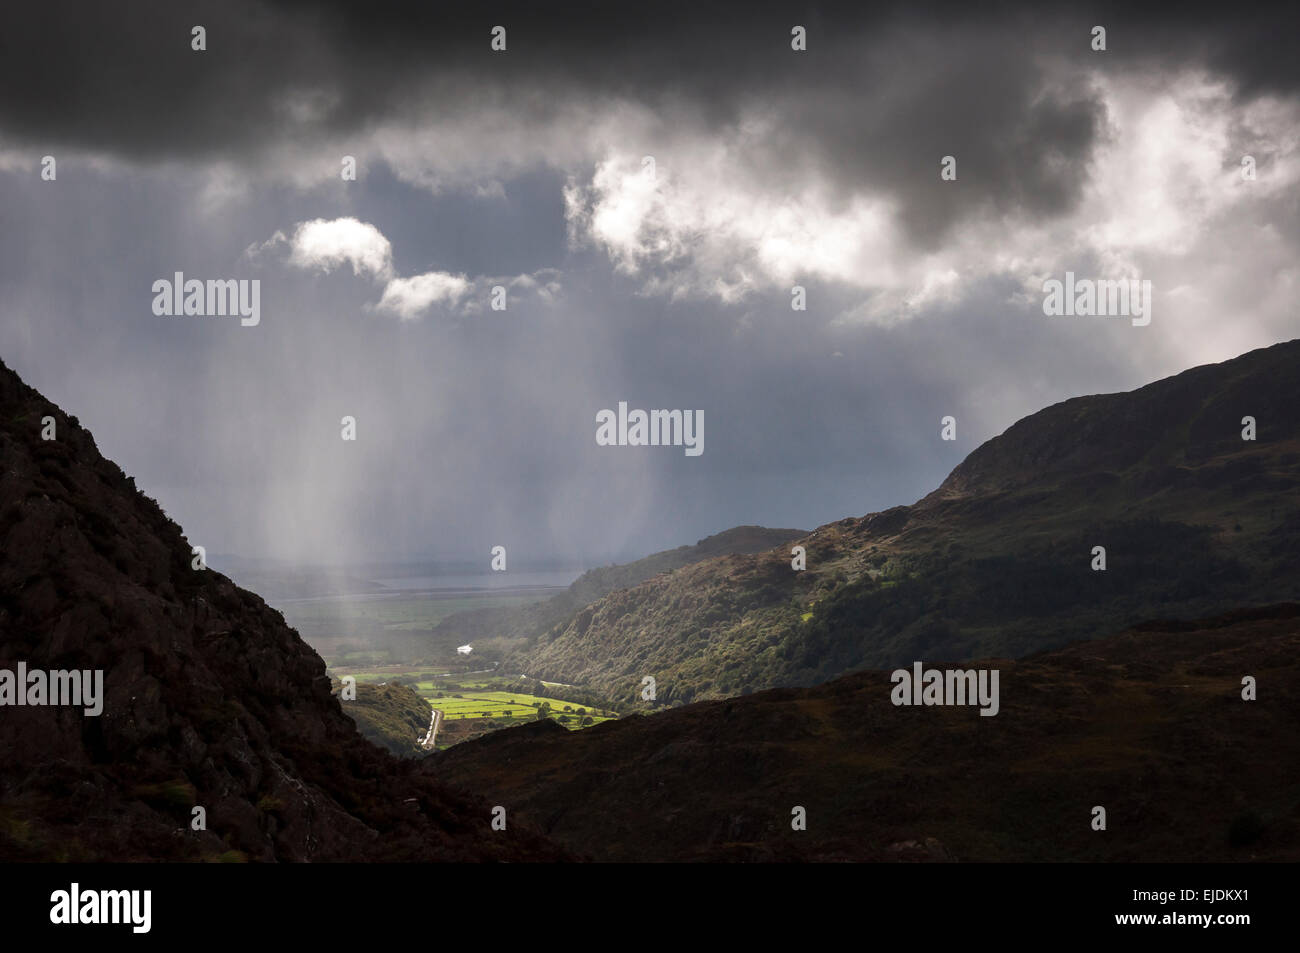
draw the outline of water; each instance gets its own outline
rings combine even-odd
[[[540,572],[514,572],[510,571],[464,574],[427,575],[377,579],[372,580],[389,589],[398,591],[446,589],[462,590],[469,589],[514,589],[528,587],[566,588],[582,574],[581,568],[562,571]]]

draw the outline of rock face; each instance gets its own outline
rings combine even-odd
[[[324,663],[275,610],[216,571],[191,568],[192,551],[177,525],[115,465],[101,457],[90,434],[0,363],[0,668],[103,670],[103,711],[97,718],[70,707],[0,707],[0,858],[31,860],[516,860],[556,858],[559,849],[512,823],[510,836],[491,831],[489,806],[458,795],[364,740],[331,694]],[[190,829],[196,806],[206,812],[206,831]],[[42,440],[45,416],[54,420],[56,439]]]
[[[1296,861],[1300,852],[1300,604],[1281,604],[1195,621],[1158,622],[1017,661],[995,659],[937,667],[1000,669],[1000,712],[984,718],[974,706],[894,706],[889,671],[861,672],[809,689],[779,689],[613,721],[573,733],[547,721],[513,728],[434,754],[420,769],[478,791],[584,856],[610,861],[1118,861],[1123,862]],[[1105,833],[1092,830],[1092,810],[1100,804],[1108,813]],[[1256,679],[1258,700],[1244,701],[1242,678]],[[795,807],[805,810],[806,830],[793,829]]]

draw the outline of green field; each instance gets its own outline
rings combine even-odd
[[[421,682],[416,687],[432,706],[442,711],[448,721],[471,718],[484,718],[514,722],[535,720],[543,704],[549,705],[551,717],[558,719],[567,715],[566,727],[579,728],[584,717],[591,717],[592,725],[608,720],[616,715],[606,710],[594,709],[557,697],[540,696],[519,692],[476,690],[464,687],[451,690],[435,689],[429,682]]]
[[[331,669],[335,677],[346,674],[356,678],[358,684],[374,684],[397,680],[413,689],[433,707],[443,712],[447,740],[451,743],[489,731],[537,720],[544,706],[548,706],[547,715],[566,728],[575,730],[618,718],[617,712],[606,707],[566,696],[566,688],[578,695],[586,695],[582,690],[560,684],[535,680],[519,681],[519,690],[513,688],[517,678],[490,674],[470,676],[433,671],[426,668],[406,669],[399,665],[354,669],[345,664]],[[547,694],[535,694],[539,685],[547,690]],[[440,734],[437,747],[445,747]]]
[[[283,609],[287,621],[322,655],[333,678],[352,676],[360,684],[398,683],[409,687],[444,715],[436,746],[443,748],[493,731],[547,717],[573,731],[619,717],[604,698],[583,688],[502,673],[499,666],[516,643],[494,624],[438,630],[439,623],[451,615],[477,609],[513,609],[552,597],[554,589],[519,592],[480,592],[446,595],[422,591],[372,593],[343,597],[314,597],[288,600]],[[473,644],[472,654],[465,656],[457,651],[462,643]]]

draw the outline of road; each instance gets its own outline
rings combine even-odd
[[[434,708],[431,713],[431,717],[429,729],[426,734],[418,743],[428,750],[434,750],[436,739],[436,734],[443,718],[443,711]]]

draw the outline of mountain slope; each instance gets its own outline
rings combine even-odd
[[[331,693],[323,662],[265,602],[214,571],[191,569],[191,550],[178,527],[113,464],[101,458],[89,433],[0,365],[0,669],[103,670],[103,714],[88,717],[80,707],[0,707],[0,859],[47,860],[518,860],[562,857],[560,850],[512,823],[509,837],[490,831],[488,805],[454,794],[363,739]],[[206,830],[191,830],[196,805],[206,811]],[[41,439],[46,415],[56,421],[56,440]]]
[[[685,545],[657,553],[632,562],[589,570],[572,583],[567,590],[545,601],[520,607],[478,609],[455,614],[440,622],[434,635],[464,642],[500,637],[508,645],[511,640],[537,637],[558,625],[565,625],[587,606],[611,592],[632,587],[661,573],[669,573],[686,566],[720,555],[757,553],[807,535],[806,530],[769,528],[751,525],[732,528],[697,541],[694,545]],[[508,668],[518,668],[519,658],[507,657],[504,662]]]
[[[729,555],[758,553],[808,535],[806,530],[778,529],[749,525],[735,527],[702,539],[693,545],[686,545],[657,553],[633,562],[590,570],[573,583],[569,592],[576,604],[584,606],[613,591],[634,586],[660,573],[669,572],[711,558]]]
[[[438,753],[421,770],[484,793],[577,852],[598,860],[883,861],[1296,861],[1300,850],[1300,604],[1282,604],[1194,622],[1160,622],[1017,661],[987,660],[961,666],[999,669],[1000,711],[984,718],[975,707],[893,706],[889,671],[860,672],[810,689],[775,689],[741,698],[704,702],[569,733],[548,722],[513,728]],[[1241,699],[1244,675],[1257,679],[1258,701]],[[1106,809],[1107,830],[1091,829],[1095,805]],[[806,831],[792,830],[794,807],[806,810]]]
[[[432,708],[424,698],[412,689],[402,684],[385,683],[377,685],[358,683],[356,687],[356,698],[343,704],[344,711],[353,721],[364,738],[396,755],[407,757],[423,756],[428,751],[418,742],[429,733]]]
[[[756,555],[714,558],[606,595],[561,626],[535,635],[517,654],[517,666],[540,678],[588,685],[623,706],[639,704],[643,677],[655,677],[659,703],[733,695],[770,686],[812,684],[863,666],[893,666],[926,656],[1022,655],[1157,616],[1193,616],[1231,607],[1300,598],[1300,581],[1294,569],[1300,542],[1300,343],[1295,340],[1180,374],[1131,392],[1071,399],[1026,418],[977,449],[933,492],[915,504],[825,525],[797,542],[807,549],[807,571],[793,572],[789,546]],[[1249,415],[1258,423],[1257,440],[1242,440],[1242,418]],[[1106,548],[1106,571],[1092,570],[1095,546]]]

